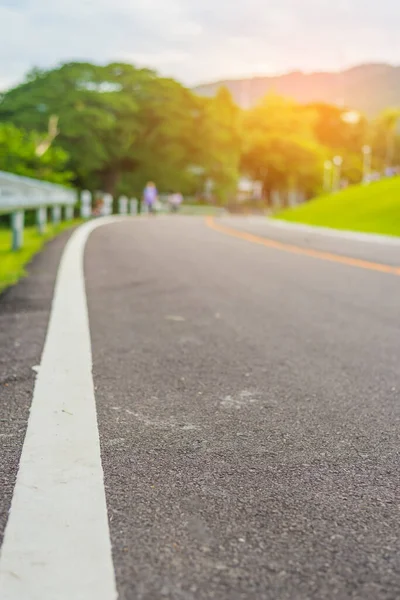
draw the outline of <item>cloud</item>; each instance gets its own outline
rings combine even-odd
[[[249,74],[279,72],[292,69],[337,69],[349,64],[373,60],[400,63],[400,39],[396,31],[400,16],[400,3],[396,0],[323,0],[282,0],[278,3],[256,0],[140,0],[0,0],[0,20],[2,27],[0,42],[0,86],[16,83],[31,66],[50,67],[62,61],[89,60],[100,63],[115,60],[125,60],[159,69],[163,74],[175,76],[188,83]]]

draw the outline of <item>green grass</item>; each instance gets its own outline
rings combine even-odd
[[[355,186],[334,194],[316,199],[297,208],[286,210],[275,215],[276,218],[288,221],[345,230],[400,236],[400,178],[394,178],[364,186]]]
[[[11,229],[0,229],[0,293],[26,275],[25,267],[30,262],[34,255],[40,251],[47,241],[51,240],[63,231],[80,223],[80,219],[68,222],[62,223],[58,226],[48,225],[46,235],[39,235],[36,227],[27,227],[24,231],[24,245],[19,251],[13,252],[11,249]]]

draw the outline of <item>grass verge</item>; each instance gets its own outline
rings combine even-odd
[[[24,247],[14,253],[11,249],[11,229],[0,229],[0,293],[26,275],[25,267],[30,262],[34,255],[38,253],[48,241],[52,239],[65,230],[77,225],[81,222],[78,218],[77,220],[62,223],[56,227],[48,223],[46,234],[42,235],[39,234],[36,227],[27,227],[24,231]]]
[[[297,208],[286,210],[275,215],[276,218],[288,221],[352,231],[400,236],[400,177],[371,184],[367,186],[355,186],[334,194],[316,199]]]

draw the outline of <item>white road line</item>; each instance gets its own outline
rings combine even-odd
[[[266,222],[273,227],[295,232],[296,231],[300,232],[345,239],[350,241],[354,241],[384,245],[389,245],[400,246],[400,237],[394,236],[369,233],[358,232],[346,230],[341,230],[324,227],[315,226],[274,219],[267,219]]]
[[[97,227],[120,220],[118,217],[89,222],[80,227],[72,236],[64,252],[59,269],[46,341],[34,391],[29,421],[10,513],[0,558],[0,600],[115,600],[117,595],[111,550],[92,374],[92,358],[83,266],[84,247],[89,235]]]
[[[244,216],[236,218],[243,219],[250,223],[267,225],[273,228],[285,230],[290,232],[307,233],[319,236],[345,239],[351,241],[393,246],[400,246],[400,237],[396,236],[377,234],[335,229],[326,227],[309,225],[305,224],[258,216]]]

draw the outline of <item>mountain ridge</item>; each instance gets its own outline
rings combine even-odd
[[[195,86],[193,90],[200,95],[209,97],[214,96],[220,87],[224,86],[230,91],[235,101],[243,108],[249,108],[255,105],[266,95],[271,92],[291,98],[303,104],[315,102],[323,102],[340,105],[359,110],[371,117],[387,107],[400,105],[400,65],[393,65],[378,62],[356,65],[341,71],[319,71],[308,73],[297,70],[278,75],[264,76],[260,75],[235,79],[227,79]]]

